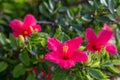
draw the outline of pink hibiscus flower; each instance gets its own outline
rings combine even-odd
[[[103,30],[107,30],[113,32],[113,28],[109,27],[106,22],[105,24],[104,22]],[[109,42],[110,43],[115,43],[115,38],[116,37],[112,36]]]
[[[96,52],[96,51],[100,52],[101,49],[105,48],[107,52],[108,50],[108,52],[113,55],[117,54],[117,50],[115,45],[110,43],[109,42],[109,41],[112,37],[113,36],[113,32],[108,30],[101,30],[98,35],[99,36],[96,36],[93,30],[94,29],[88,28],[86,31],[86,37],[88,41],[88,45],[86,46],[88,50],[92,52]]]
[[[103,30],[113,31],[113,29],[106,24],[108,23],[104,23]]]
[[[25,18],[23,22],[17,19],[12,20],[9,25],[10,25],[10,26],[13,31],[14,38],[15,37],[19,37],[17,36],[22,35],[25,39],[26,36],[30,36],[32,33],[32,32],[36,30],[37,31],[41,31],[41,29],[40,25],[35,24],[37,23],[37,22],[34,16],[30,14],[28,14]]]
[[[74,66],[76,62],[86,62],[88,60],[88,56],[86,52],[82,51],[78,51],[78,47],[80,46],[82,42],[82,38],[81,37],[77,37],[71,40],[69,40],[63,43],[63,44],[58,40],[55,38],[49,38],[48,41],[48,48],[52,50],[52,52],[50,52],[45,55],[45,59],[48,60],[49,60],[54,63],[57,63],[60,67],[61,68],[67,69],[72,67]]]

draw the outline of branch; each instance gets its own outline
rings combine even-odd
[[[86,0],[81,0],[83,1],[79,1],[75,3],[68,5],[68,7],[74,7],[80,5],[78,4],[88,3],[88,1]]]
[[[41,24],[45,24],[52,25],[51,30],[50,37],[53,37],[55,33],[56,29],[58,26],[58,21],[56,20],[52,21],[54,22],[48,21],[38,21],[37,23]]]
[[[54,22],[44,21],[37,21],[37,23],[42,24],[49,24],[54,25],[55,23]]]

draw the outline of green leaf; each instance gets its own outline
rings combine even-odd
[[[118,74],[119,72],[119,71],[116,67],[110,66],[106,68],[113,73]]]
[[[104,16],[96,18],[97,21],[102,22],[108,21],[110,19],[106,16]]]
[[[120,17],[120,6],[119,5],[117,9],[117,13]]]
[[[11,42],[12,47],[15,48],[17,47],[17,42],[15,37],[11,34],[10,33],[9,38]]]
[[[88,22],[92,20],[91,16],[89,16],[91,15],[87,13],[85,14],[81,17],[84,21],[88,21]]]
[[[25,74],[25,69],[23,65],[24,64],[19,63],[21,64],[16,65],[13,70],[13,77],[16,78],[17,78]]]
[[[106,79],[107,77],[103,72],[97,69],[91,69],[90,68],[89,73],[93,78],[98,79]]]
[[[52,78],[52,80],[66,80],[67,76],[63,70],[55,72]],[[61,75],[61,73],[62,73],[62,74]]]
[[[6,43],[6,38],[4,34],[2,33],[0,33],[0,44],[5,45]]]
[[[114,15],[110,14],[107,15],[110,20],[115,21]]]
[[[81,26],[83,25],[79,23],[80,24],[71,24],[72,27],[77,30],[80,31],[82,30]]]
[[[5,71],[3,70],[7,69],[8,65],[7,63],[2,61],[1,63],[0,61],[0,72]]]
[[[108,8],[112,14],[114,13],[115,1],[113,0],[108,0]]]
[[[53,4],[51,0],[49,0],[49,4],[51,9],[53,10],[54,8]]]
[[[90,80],[94,80],[90,75],[86,75],[87,79]]]
[[[27,78],[26,80],[36,80],[33,74],[31,73],[30,73]]]
[[[25,41],[24,37],[21,35],[17,38],[17,42],[20,48],[21,47],[24,45]]]
[[[53,12],[50,8],[46,2],[44,2],[44,6],[47,8],[50,13],[54,13]]]
[[[90,66],[93,67],[99,67],[100,66],[100,62],[98,61],[96,62],[95,62]]]
[[[112,66],[113,64],[109,61],[105,62],[102,64],[102,67]]]
[[[100,1],[103,5],[107,6],[107,4],[106,0],[100,0]]]
[[[70,38],[67,34],[63,33],[62,32],[63,36],[62,42],[66,42],[65,41],[70,39]]]
[[[115,65],[120,65],[120,60],[119,59],[117,60],[112,60],[112,64]]]
[[[77,71],[76,73],[76,77],[77,77],[81,80],[83,80],[83,76],[81,72],[82,71]]]
[[[29,66],[30,64],[30,58],[27,51],[22,52],[24,53],[19,54],[19,57],[22,63],[23,61],[24,65]]]
[[[69,10],[67,10],[67,14],[70,19],[73,20],[73,18]]]

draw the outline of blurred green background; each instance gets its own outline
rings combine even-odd
[[[68,31],[74,31],[78,33],[79,34],[83,31],[88,27],[91,27],[97,30],[98,30],[102,27],[104,22],[106,22],[110,25],[114,25],[115,27],[119,28],[120,14],[120,0],[63,0],[65,1],[61,0],[0,0],[0,31],[5,33],[7,36],[11,30],[8,25],[9,25],[9,22],[15,18],[18,19],[23,20],[24,16],[31,13],[32,14],[36,17],[38,21],[43,21],[52,22],[57,24],[56,27],[60,26],[64,32],[68,34],[73,35],[73,34]],[[47,26],[51,26],[52,25],[47,25],[44,23],[42,24],[41,24],[43,31],[46,30]],[[69,30],[66,30],[67,29]],[[49,33],[49,30],[48,31]]]

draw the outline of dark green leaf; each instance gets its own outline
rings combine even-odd
[[[111,13],[113,14],[114,13],[115,1],[113,0],[108,0],[108,7]]]
[[[1,63],[0,61],[0,72],[5,71],[3,70],[7,69],[8,65],[7,63],[2,61]]]
[[[20,60],[25,64],[23,65],[29,66],[30,64],[30,58],[27,51],[22,52],[24,53],[19,54],[19,56]]]
[[[89,73],[93,78],[98,79],[106,79],[107,77],[103,72],[98,69],[91,69],[90,68]]]
[[[23,64],[19,63],[21,64],[16,65],[13,70],[13,77],[17,78],[25,74],[25,66],[24,68]]]
[[[36,80],[34,75],[31,73],[30,72],[26,80]]]

